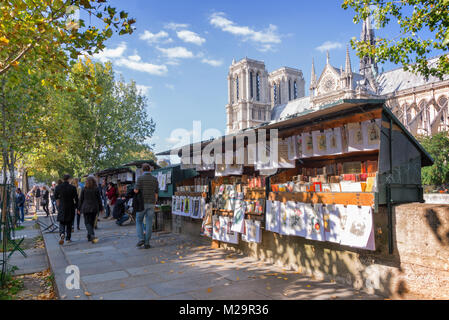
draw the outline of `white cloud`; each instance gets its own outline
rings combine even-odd
[[[281,35],[278,34],[277,30],[277,26],[270,24],[269,27],[264,30],[258,31],[251,28],[247,26],[239,26],[234,22],[226,18],[223,12],[212,13],[209,20],[210,24],[220,29],[225,32],[241,37],[243,41],[251,41],[257,44],[260,51],[267,51],[273,49],[274,45],[281,43]]]
[[[149,63],[135,61],[127,58],[122,58],[115,61],[115,62],[117,66],[123,66],[133,70],[148,73],[152,75],[165,75],[168,71],[167,67],[164,65],[157,65]]]
[[[149,91],[152,87],[150,86],[136,84],[137,92],[138,90],[141,94],[145,95],[148,95]]]
[[[104,48],[103,51],[93,55],[93,59],[97,59],[103,63],[104,63],[113,59],[122,57],[123,53],[126,51],[127,47],[126,43],[121,43],[117,48],[113,49]]]
[[[143,62],[141,58],[136,51],[134,55],[132,55],[124,58],[124,54],[127,49],[126,43],[121,43],[118,47],[114,49],[110,49],[106,48],[101,52],[92,56],[92,58],[96,59],[102,62],[110,61],[114,63],[115,65],[128,68],[134,70],[151,74],[152,75],[157,75],[161,76],[166,74],[168,70],[166,65],[159,65]]]
[[[166,29],[176,30],[178,29],[190,27],[189,26],[188,24],[183,24],[171,22],[164,25],[165,30]]]
[[[128,57],[128,59],[132,60],[133,61],[137,62],[141,61],[141,57],[137,54],[134,54],[134,55]]]
[[[166,31],[161,31],[157,33],[153,33],[145,29],[144,33],[140,34],[139,37],[140,40],[144,40],[148,42],[149,44],[158,43],[168,43],[173,41],[170,37],[169,39],[169,35]]]
[[[187,30],[180,30],[182,31],[178,31],[177,34],[178,38],[179,38],[185,42],[190,43],[192,43],[201,46],[206,40],[198,35],[197,33]]]
[[[324,52],[329,50],[338,49],[342,48],[343,46],[342,44],[338,42],[326,41],[321,45],[316,48],[316,50],[321,51],[319,52]]]
[[[166,138],[165,141],[170,144],[174,144],[173,145],[177,144],[182,141],[182,139],[178,137],[168,137],[170,138]]]
[[[162,52],[165,56],[171,59],[175,59],[192,58],[194,57],[194,54],[190,51],[183,47],[164,48],[160,48],[158,47],[157,49]]]
[[[223,61],[222,60],[206,59],[202,59],[201,63],[208,64],[212,66],[217,67],[221,66],[223,63]]]

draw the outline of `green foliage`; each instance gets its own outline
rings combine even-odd
[[[0,287],[0,300],[13,300],[18,292],[23,288],[23,281],[20,279],[14,279],[12,275],[13,272],[18,269],[17,267],[13,266],[4,276],[4,282]]]
[[[449,183],[449,132],[441,132],[431,137],[420,137],[420,142],[428,153],[433,157],[434,161],[434,165],[430,167],[426,167],[422,168],[422,183],[427,184],[440,185],[445,183]]]
[[[56,86],[64,89],[49,87],[46,107],[48,114],[49,123],[45,133],[48,138],[34,146],[28,157],[26,162],[32,169],[30,174],[34,175],[37,180],[49,182],[67,172],[75,176],[93,173],[106,168],[116,166],[143,156],[147,157],[152,154],[149,146],[145,142],[154,132],[155,124],[146,111],[146,97],[139,94],[134,82],[127,83],[121,78],[117,80],[111,64],[94,63],[90,60],[79,61],[73,67],[67,77],[59,79]]]
[[[432,51],[438,51],[446,54],[449,49],[449,0],[404,0],[400,1],[372,0],[345,0],[342,5],[343,9],[353,8],[355,12],[354,23],[358,23],[371,15],[379,28],[383,28],[391,22],[399,24],[400,34],[385,38],[377,38],[374,45],[353,38],[351,42],[359,57],[370,56],[375,57],[378,62],[388,61],[403,66],[405,70],[420,74],[427,78],[431,75],[441,78],[449,72],[449,57],[445,54],[439,57],[435,64],[429,64],[428,60]],[[431,35],[429,38],[423,38],[421,31],[429,31]]]
[[[128,18],[128,13],[118,11],[104,0],[10,0],[0,2],[0,75],[6,72],[12,67],[17,67],[22,60],[27,57],[36,62],[43,68],[51,69],[66,68],[71,59],[76,59],[84,52],[91,54],[98,52],[104,48],[104,42],[116,32],[120,34],[131,34],[133,30],[134,19]],[[87,26],[84,20],[74,21],[72,16],[76,11],[76,7],[101,21],[101,27],[91,25]]]

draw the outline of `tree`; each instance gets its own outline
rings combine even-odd
[[[104,0],[9,0],[0,2],[0,75],[6,72],[12,67],[17,66],[27,55],[31,60],[41,63],[42,67],[51,68],[67,68],[68,57],[76,60],[78,56],[86,52],[90,54],[98,52],[104,48],[104,42],[113,35],[114,31],[120,34],[129,34],[133,32],[134,19],[128,19],[128,13],[123,11],[119,12]],[[101,21],[101,27],[90,25],[86,28],[85,21],[81,19],[74,21],[72,17],[77,9],[88,13]],[[67,52],[68,56],[60,54],[62,51]]]
[[[64,90],[49,90],[48,108],[55,111],[50,120],[61,130],[57,139],[51,139],[32,152],[28,160],[33,174],[39,178],[47,181],[66,172],[76,176],[93,173],[106,168],[120,165],[141,156],[151,156],[150,146],[144,142],[153,135],[155,125],[152,119],[148,117],[146,98],[139,94],[134,82],[127,83],[121,78],[117,80],[111,64],[94,63],[88,59],[83,61],[79,61],[74,65],[66,79],[60,79],[58,86]],[[48,130],[54,134],[56,131]]]
[[[375,58],[378,62],[390,62],[402,65],[404,69],[422,75],[427,78],[431,75],[441,79],[445,74],[449,74],[449,58],[446,53],[449,49],[449,0],[403,0],[399,1],[389,0],[345,0],[341,6],[345,9],[352,7],[355,11],[354,24],[373,16],[378,28],[384,28],[391,22],[399,24],[400,33],[396,36],[377,38],[375,44],[368,43],[354,38],[351,41],[353,48],[357,50],[357,55],[361,58],[368,55]],[[439,57],[435,63],[429,63],[429,58],[433,51],[438,51],[445,54]],[[422,31],[429,31],[430,35],[424,39]]]
[[[441,185],[442,184],[449,183],[449,132],[441,132],[431,137],[422,137],[419,139],[424,148],[426,149],[433,158],[435,162],[432,166],[422,168],[422,180],[423,184]]]

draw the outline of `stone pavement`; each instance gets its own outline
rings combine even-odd
[[[380,299],[380,297],[363,293],[335,283],[314,280],[298,273],[287,271],[273,265],[220,249],[210,249],[210,239],[194,239],[181,235],[162,233],[154,234],[151,242],[152,248],[147,250],[136,248],[136,236],[135,225],[117,226],[114,221],[101,219],[96,235],[100,238],[97,244],[87,242],[85,228],[82,221],[82,230],[74,233],[70,244],[58,245],[58,234],[43,234],[51,268],[54,274],[58,292],[61,299],[126,300],[138,299],[189,300],[218,300],[223,299],[240,300],[299,299]],[[69,274],[64,273],[68,265],[76,265],[80,271],[80,289],[69,290],[66,286],[66,280]]]
[[[29,274],[33,273],[40,272],[48,268],[48,263],[45,248],[36,248],[32,249],[28,249],[24,250],[27,255],[26,259],[18,250],[14,252],[8,261],[9,267],[14,266],[18,268],[14,273],[16,275],[20,275]],[[25,240],[35,238],[41,235],[40,229],[35,227],[36,225],[36,221],[31,219],[32,215],[27,215],[24,223],[21,225],[25,227],[23,230],[15,231],[15,239],[25,238]]]

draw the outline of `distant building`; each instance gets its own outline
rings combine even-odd
[[[401,68],[379,73],[377,64],[372,58],[367,56],[361,59],[358,73],[353,71],[348,48],[344,66],[339,68],[330,65],[330,58],[328,53],[325,67],[318,79],[312,60],[311,82],[309,88],[309,95],[305,96],[305,83],[302,71],[297,69],[284,67],[270,73],[266,71],[264,62],[245,58],[237,62],[233,61],[228,74],[228,102],[226,106],[227,124],[227,133],[232,133],[270,121],[278,121],[290,116],[342,99],[370,99],[386,98],[386,103],[412,134],[417,135],[432,135],[438,132],[449,130],[449,115],[448,108],[449,86],[449,74],[442,79],[431,77],[427,80],[421,76],[405,71]],[[375,39],[369,18],[363,22],[361,39],[374,43]],[[431,59],[429,63],[436,63],[436,59]]]

